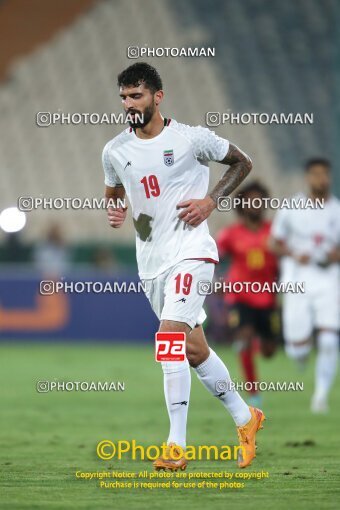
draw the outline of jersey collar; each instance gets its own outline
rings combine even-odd
[[[171,119],[164,118],[164,122],[163,124],[164,126],[161,132],[156,136],[152,138],[146,139],[142,139],[138,137],[137,137],[135,128],[131,127],[130,126],[129,133],[131,133],[135,140],[142,144],[151,143],[160,138],[166,131],[164,128],[169,126],[171,122]]]

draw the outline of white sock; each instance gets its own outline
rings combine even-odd
[[[246,403],[241,397],[237,391],[230,386],[231,380],[228,370],[223,362],[211,348],[210,350],[210,355],[204,362],[194,369],[196,372],[199,379],[204,385],[210,393],[219,398],[223,405],[228,410],[237,426],[242,426],[249,422],[251,415],[248,405]]]
[[[297,367],[300,372],[304,371],[306,368],[309,355],[312,349],[312,343],[310,339],[308,342],[299,343],[287,342],[285,344],[285,351],[289,358],[293,359],[295,362]]]
[[[180,362],[162,362],[162,367],[164,375],[164,391],[167,408],[170,421],[170,431],[167,443],[175,443],[183,448],[186,446],[186,430],[188,409],[189,405],[191,382],[191,376],[189,364],[187,360]]]
[[[318,349],[316,362],[315,381],[315,399],[326,399],[336,375],[337,370],[339,346],[339,336],[337,331],[320,331],[317,336],[317,345]]]
[[[312,348],[312,344],[310,340],[309,342],[298,343],[290,342],[286,342],[285,345],[285,349],[286,353],[290,358],[295,360],[297,362],[301,362],[306,361],[310,353]]]

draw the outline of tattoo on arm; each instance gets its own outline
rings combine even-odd
[[[111,204],[113,202],[117,204],[117,200],[121,200],[125,198],[125,190],[122,184],[118,186],[114,187],[105,186],[105,194],[106,202],[110,201]]]
[[[252,167],[251,159],[241,150],[236,145],[230,144],[228,152],[224,159],[219,163],[230,165],[229,169],[226,170],[222,177],[209,195],[216,204],[219,197],[230,195],[248,175]]]

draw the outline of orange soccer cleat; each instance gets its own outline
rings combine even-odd
[[[167,469],[171,471],[184,470],[186,469],[188,463],[183,454],[183,449],[175,444],[171,442],[166,448],[164,456],[161,456],[153,462],[153,465],[156,470],[165,470]]]
[[[253,407],[249,407],[251,414],[251,418],[249,422],[245,425],[237,428],[238,437],[239,437],[240,446],[243,447],[242,450],[239,450],[238,465],[240,468],[244,468],[250,465],[254,457],[256,457],[255,453],[256,449],[256,445],[255,440],[257,431],[263,428],[262,423],[265,419],[264,413],[259,409]]]

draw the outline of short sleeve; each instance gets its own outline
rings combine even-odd
[[[229,148],[229,141],[216,135],[212,130],[200,126],[192,127],[191,139],[195,156],[199,159],[205,161],[219,161],[223,160],[227,153]]]
[[[287,240],[289,232],[288,213],[288,209],[280,209],[276,214],[273,221],[271,228],[271,234],[273,238],[284,241]]]
[[[192,126],[176,123],[176,129],[184,136],[188,139],[191,144],[195,156],[198,160],[205,161],[222,161],[228,152],[229,146],[229,141],[216,135],[214,132],[207,128],[200,126]]]
[[[102,155],[102,163],[105,176],[105,185],[111,187],[116,187],[123,186],[117,174],[114,169],[109,157],[108,148],[108,143],[104,148]]]
[[[230,228],[225,228],[218,233],[216,240],[217,248],[218,248],[218,252],[221,258],[225,257],[226,255],[230,254],[231,248],[231,232]]]

